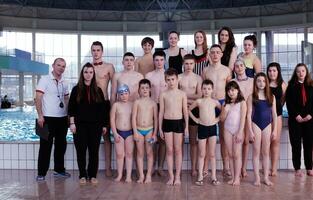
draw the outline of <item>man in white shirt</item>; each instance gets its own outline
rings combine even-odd
[[[69,96],[68,85],[64,80],[62,76],[65,70],[66,64],[65,60],[62,58],[56,58],[52,65],[53,71],[48,75],[44,76],[40,79],[36,89],[36,108],[38,115],[38,124],[42,127],[47,123],[49,132],[48,140],[40,138],[40,145],[38,159],[38,175],[36,179],[38,181],[44,181],[50,164],[50,158],[53,141],[53,139],[55,144],[54,149],[54,176],[63,177],[70,177],[70,174],[65,171],[64,164],[64,157],[67,143],[66,138],[68,127],[67,108]]]

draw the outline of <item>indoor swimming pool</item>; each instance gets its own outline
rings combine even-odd
[[[37,116],[37,114],[34,106],[26,106],[22,107],[19,107],[7,109],[1,109],[0,112],[0,141],[6,141],[10,142],[19,141],[39,141],[39,137],[35,134],[35,120]],[[68,141],[72,141],[72,135],[68,133]]]

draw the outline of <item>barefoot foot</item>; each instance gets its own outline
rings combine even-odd
[[[123,176],[118,176],[113,180],[116,182],[120,182],[120,181],[122,177]]]
[[[232,185],[235,186],[239,186],[240,184],[240,179],[236,180],[235,179]]]
[[[167,185],[171,185],[171,187],[174,183],[174,177],[170,177],[166,184]]]
[[[268,179],[264,179],[264,184],[268,186],[272,186],[274,184]]]
[[[295,176],[300,177],[304,176],[303,175],[302,171],[300,170],[296,170],[295,172]]]
[[[147,184],[152,182],[151,178],[152,177],[147,175],[145,180],[144,183]]]
[[[174,182],[174,186],[177,186],[181,185],[181,182],[180,178],[176,178]]]
[[[131,177],[127,177],[125,180],[125,183],[131,183],[132,181]]]
[[[138,183],[142,184],[144,181],[144,176],[140,176],[138,180],[137,179],[137,183]]]

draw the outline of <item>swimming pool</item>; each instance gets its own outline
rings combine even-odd
[[[39,137],[35,134],[35,120],[37,116],[37,114],[34,106],[23,106],[25,107],[21,107],[6,109],[1,109],[0,112],[0,141],[39,141]],[[68,141],[72,141],[72,135],[68,133],[67,139]]]

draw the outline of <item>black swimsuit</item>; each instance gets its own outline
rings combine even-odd
[[[282,101],[282,94],[283,96],[282,86],[280,85],[281,86],[274,87],[270,87],[272,93],[275,97],[276,101],[276,108],[277,116],[283,115],[282,114],[282,106],[283,108]]]
[[[173,68],[177,70],[178,74],[181,74],[182,72],[183,59],[181,55],[181,49],[179,49],[179,54],[176,56],[169,56],[169,62],[168,60],[169,66],[169,68]]]

